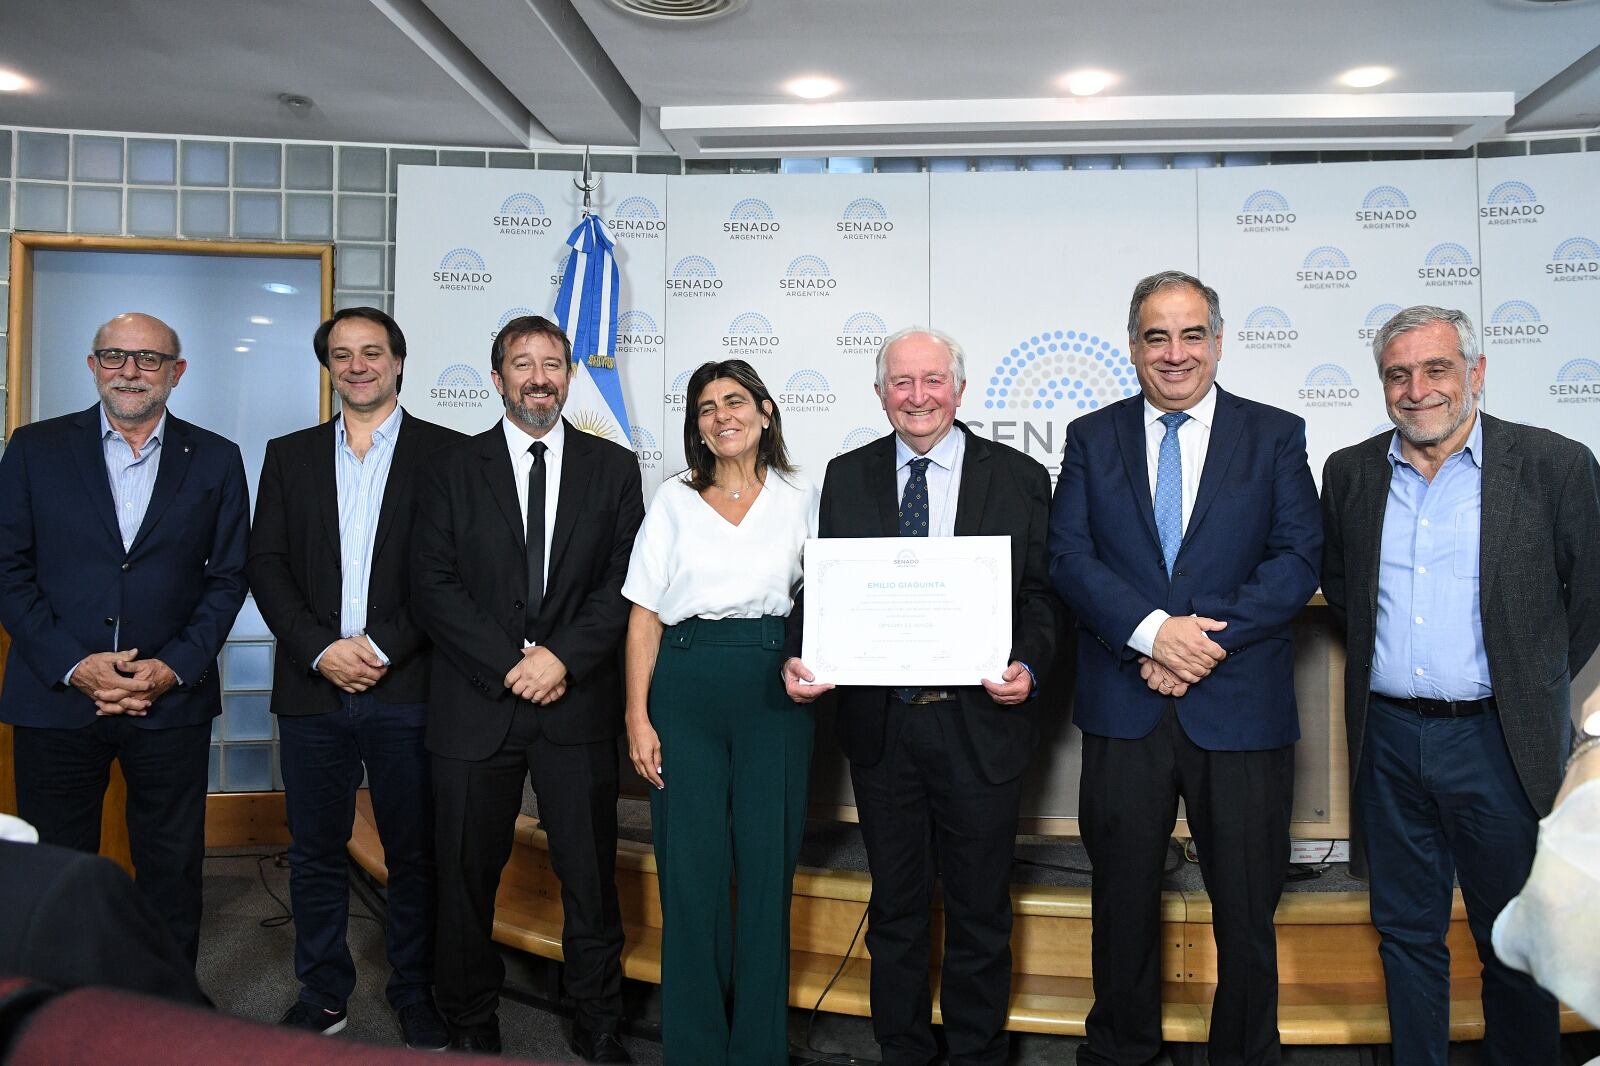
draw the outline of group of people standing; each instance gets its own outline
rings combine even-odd
[[[921,326],[888,336],[877,354],[875,388],[893,432],[830,461],[820,488],[791,462],[781,412],[756,370],[740,359],[705,363],[689,379],[683,434],[687,470],[662,484],[647,510],[632,453],[564,422],[572,346],[557,325],[537,315],[511,320],[494,339],[489,363],[506,415],[470,439],[400,408],[406,348],[398,324],[376,308],[343,309],[317,331],[313,346],[342,402],[338,417],[269,444],[252,528],[237,447],[166,412],[185,364],[168,325],[133,313],[102,326],[89,359],[102,401],[90,410],[18,429],[0,462],[0,621],[13,638],[0,715],[16,727],[19,805],[46,840],[94,851],[108,763],[123,763],[138,884],[193,960],[198,939],[206,749],[219,698],[213,664],[249,585],[278,642],[273,693],[286,795],[299,995],[283,1022],[322,1033],[342,1029],[356,972],[345,942],[347,840],[364,771],[388,868],[388,995],[407,1045],[498,1052],[501,962],[492,942],[495,894],[529,777],[563,897],[564,987],[576,1005],[570,1045],[585,1062],[629,1062],[619,1033],[624,933],[615,884],[619,735],[650,793],[662,912],[662,1030],[668,1064],[786,1063],[790,894],[804,829],[815,700],[832,688],[803,662],[805,540],[815,537],[1009,536],[1012,646],[1003,672],[977,686],[840,687],[834,695],[872,880],[867,929],[874,1031],[887,1064],[1006,1062],[1013,843],[1042,691],[1074,686],[1074,720],[1084,733],[1080,826],[1093,866],[1093,1005],[1079,1063],[1147,1064],[1161,1054],[1160,887],[1166,848],[1181,797],[1213,907],[1219,971],[1208,1048],[1213,1064],[1279,1062],[1274,913],[1287,863],[1297,720],[1290,624],[1319,585],[1349,638],[1346,695],[1356,819],[1368,853],[1399,1062],[1444,1062],[1450,993],[1445,935],[1457,875],[1485,969],[1488,1062],[1555,1062],[1556,1001],[1494,958],[1488,927],[1525,878],[1572,733],[1567,688],[1600,639],[1600,471],[1583,445],[1480,412],[1484,364],[1466,315],[1432,306],[1402,310],[1372,346],[1395,429],[1330,457],[1319,507],[1300,418],[1217,387],[1224,328],[1216,291],[1174,270],[1139,281],[1128,309],[1129,350],[1142,393],[1074,420],[1055,489],[1039,462],[958,422],[966,359],[955,339]],[[943,891],[942,1050],[932,1027],[930,911],[936,882]],[[1074,627],[1075,663],[1057,664]]]

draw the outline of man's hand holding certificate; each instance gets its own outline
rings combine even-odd
[[[956,687],[1003,679],[1011,646],[1010,538],[1001,535],[939,538],[845,538],[808,540],[805,549],[806,624],[801,659],[814,675],[808,684],[937,687]]]

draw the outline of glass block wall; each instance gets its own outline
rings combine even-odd
[[[396,169],[401,164],[579,171],[583,155],[572,148],[536,152],[339,143],[309,143],[30,129],[0,126],[0,245],[13,229],[137,236],[333,242],[336,247],[336,306],[371,305],[392,310]],[[673,154],[611,153],[590,156],[595,171],[666,174],[815,173],[1189,169],[1209,167],[1600,151],[1600,136],[1567,134],[1488,142],[1461,152],[1287,152],[949,157],[851,157],[683,161]],[[223,713],[214,726],[209,779],[213,792],[280,789],[275,722],[267,710],[274,643],[251,599],[230,636],[222,657]],[[0,302],[9,306],[9,256],[0,255]],[[0,365],[7,350],[6,321],[0,318]]]

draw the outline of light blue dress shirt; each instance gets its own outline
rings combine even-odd
[[[1430,484],[1403,456],[1397,431],[1388,452],[1392,473],[1383,526],[1377,600],[1376,635],[1371,674],[1371,690],[1379,695],[1461,701],[1477,700],[1492,695],[1480,613],[1480,542],[1482,467],[1482,421],[1477,416],[1464,448],[1445,460]]]
[[[372,434],[371,443],[364,457],[358,457],[348,443],[343,415],[336,421],[335,454],[341,562],[341,637],[365,635],[367,619],[367,602],[376,530],[403,414],[399,405]],[[390,660],[369,636],[368,642],[386,666]]]
[[[103,454],[124,550],[129,549],[142,523],[150,501],[158,474],[168,415],[164,412],[138,457],[120,433],[112,427],[102,404],[99,410]]]

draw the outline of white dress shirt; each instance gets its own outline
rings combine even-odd
[[[738,526],[725,519],[697,492],[676,475],[658,488],[635,541],[622,594],[626,599],[656,613],[664,625],[674,625],[694,616],[708,619],[786,617],[793,607],[793,590],[802,577],[802,551],[805,540],[817,534],[820,491],[799,473],[785,475],[768,470],[763,488]]]
[[[546,467],[544,513],[544,587],[548,589],[549,564],[555,526],[565,440],[565,422],[560,418],[543,437],[535,438],[506,415],[501,421],[514,471],[516,489],[525,538],[527,536],[526,521],[528,505],[528,478],[534,461],[529,449],[537,439],[548,447],[543,458]]]
[[[1185,534],[1195,505],[1200,478],[1203,471],[1216,410],[1217,390],[1214,382],[1202,399],[1185,412],[1190,416],[1178,429],[1182,477],[1182,528]],[[1165,413],[1145,399],[1144,403],[1145,449],[1149,490],[1153,504],[1158,470],[1160,446],[1167,429],[1160,419]],[[1154,638],[1162,625],[1171,615],[1159,607],[1144,618],[1127,641],[1128,646],[1146,656],[1152,655]]]

